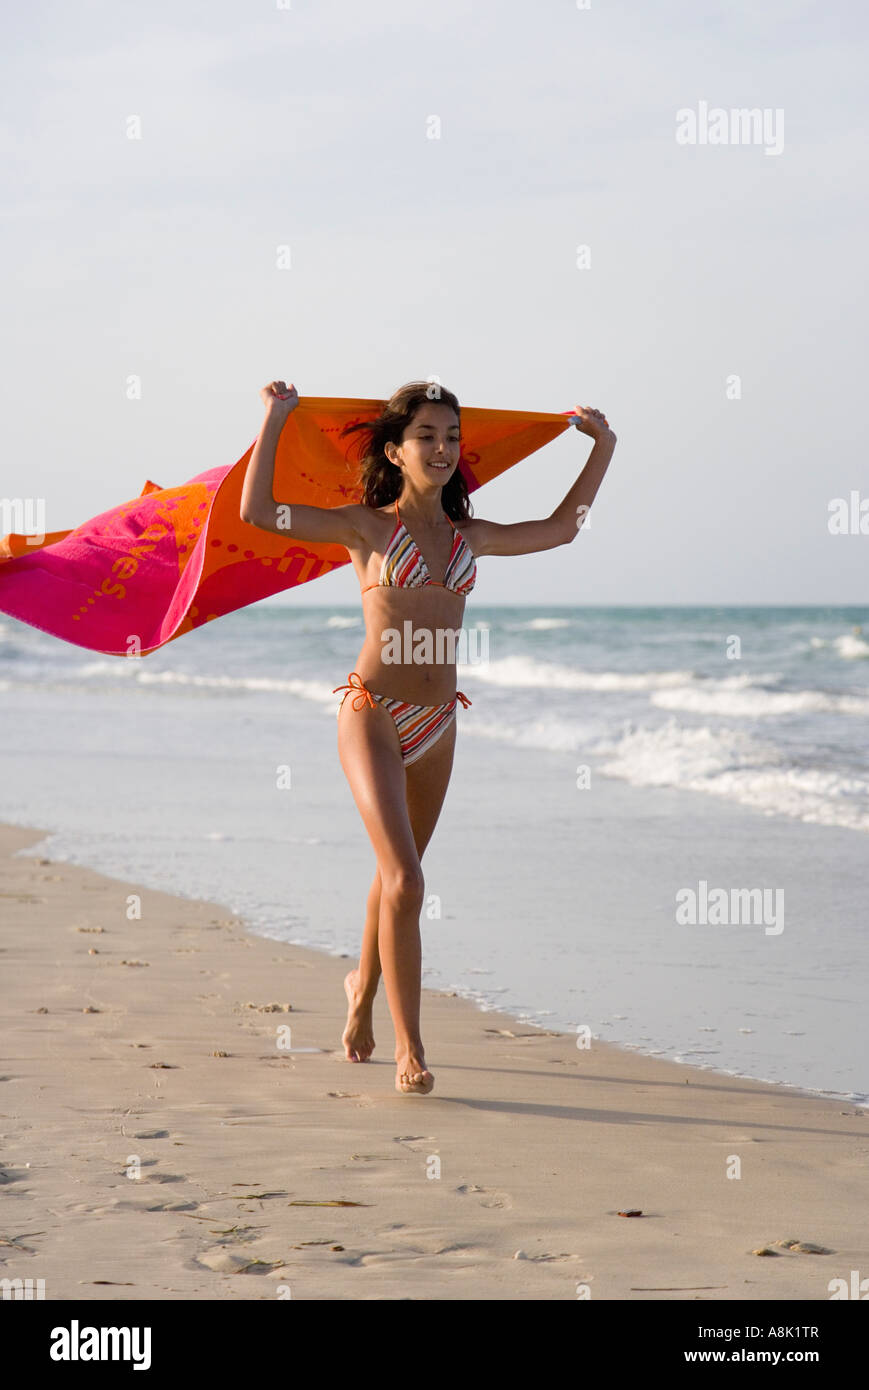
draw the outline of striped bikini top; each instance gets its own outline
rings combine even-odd
[[[415,588],[428,586],[443,587],[461,595],[467,595],[473,590],[476,578],[476,560],[469,546],[448,516],[454,532],[453,545],[443,582],[433,581],[424,558],[401,520],[397,498],[395,504],[396,525],[383,558],[379,583],[363,587],[362,594],[375,587]]]

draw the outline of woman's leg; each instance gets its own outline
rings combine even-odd
[[[381,897],[380,869],[378,865],[368,896],[359,966],[348,973],[344,983],[348,1001],[348,1021],[342,1038],[347,1059],[353,1061],[367,1061],[375,1048],[372,1012],[381,974],[379,950],[379,924]],[[421,861],[437,823],[451,774],[457,729],[454,720],[435,745],[415,763],[406,768],[406,802],[417,852]]]
[[[338,714],[338,754],[377,857],[380,882],[380,904],[377,947],[396,1035],[396,1059],[399,1075],[408,1078],[398,1089],[430,1090],[434,1081],[425,1066],[419,1022],[421,983],[421,948],[419,922],[425,885],[408,802],[413,802],[425,840],[422,803],[444,780],[445,765],[452,762],[453,725],[418,762],[405,769],[392,716],[382,705],[355,710],[346,700]],[[438,811],[443,798],[444,785],[438,799]],[[408,787],[413,776],[413,791]]]
[[[381,974],[381,967],[378,944],[378,929],[381,899],[381,887],[380,870],[378,865],[368,896],[359,965],[345,976],[344,987],[348,1002],[348,1018],[342,1038],[347,1060],[361,1062],[369,1060],[375,1046],[373,1027],[373,1005]]]

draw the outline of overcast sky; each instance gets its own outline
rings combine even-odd
[[[385,398],[406,380],[436,376],[467,405],[561,412],[575,404],[603,407],[620,440],[588,528],[573,545],[538,555],[482,561],[485,602],[650,603],[865,603],[869,534],[831,535],[827,522],[833,498],[869,499],[866,445],[866,132],[867,10],[858,0],[630,0],[540,1],[301,0],[56,3],[4,9],[2,74],[3,298],[1,496],[45,496],[48,530],[70,527],[139,493],[146,478],[171,486],[243,455],[261,426],[260,386],[282,376],[303,394]],[[475,513],[503,522],[547,515],[566,493],[592,445],[572,430],[475,496]],[[767,130],[727,144],[703,140],[702,111],[765,111]],[[297,602],[359,602],[350,566],[290,597]],[[125,399],[129,376],[142,378],[142,400]],[[676,139],[687,121],[698,120],[694,144]]]

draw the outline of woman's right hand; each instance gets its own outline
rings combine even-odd
[[[266,407],[266,412],[268,416],[284,421],[299,404],[299,396],[293,384],[287,385],[283,380],[276,380],[261,389],[259,394]]]

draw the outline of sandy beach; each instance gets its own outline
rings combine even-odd
[[[547,1033],[447,994],[424,991],[423,1034],[437,1089],[431,1097],[402,1097],[393,1090],[392,1033],[382,989],[375,1012],[377,1052],[364,1066],[344,1061],[341,1045],[345,959],[252,936],[241,919],[217,905],[177,898],[44,858],[14,856],[44,838],[38,829],[0,827],[3,974],[2,1165],[5,1216],[0,1254],[3,1278],[44,1279],[45,1299],[383,1299],[828,1300],[828,1281],[869,1269],[866,1154],[869,1112],[789,1088],[718,1075],[596,1042],[582,1050],[572,1035]],[[821,1246],[824,1254],[775,1242]]]

